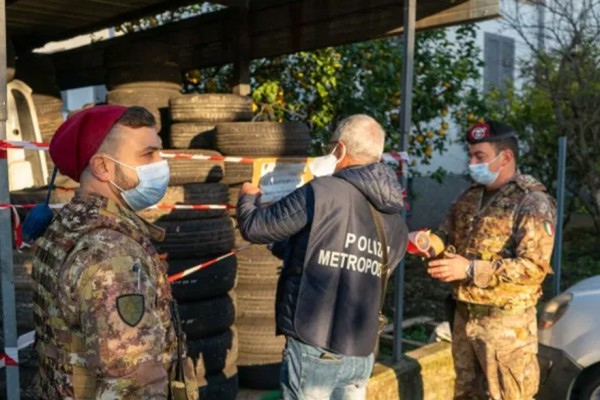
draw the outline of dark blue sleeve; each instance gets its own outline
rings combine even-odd
[[[276,257],[283,260],[285,256],[285,254],[289,244],[289,240],[287,238],[286,240],[275,242],[273,242],[270,246],[271,253]]]
[[[237,210],[238,224],[242,235],[245,239],[253,243],[266,244],[284,240],[294,235],[304,228],[312,218],[314,207],[314,193],[311,185],[307,184],[296,190],[286,197],[271,205],[262,208],[258,205],[256,196],[246,194],[238,199]]]

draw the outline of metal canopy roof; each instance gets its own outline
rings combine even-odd
[[[185,5],[199,2],[191,0],[131,0],[127,1],[111,0],[8,0],[6,5],[7,25],[8,34],[19,49],[25,50],[34,47],[41,46],[50,41],[66,39],[82,34],[90,33],[103,28],[114,26],[120,23],[144,16],[153,15]]]
[[[187,70],[236,62],[240,52],[240,40],[246,41],[249,59],[272,56],[395,35],[402,31],[402,13],[404,2],[400,0],[217,0],[213,2],[228,6],[222,10],[197,16],[144,31],[117,37],[75,49],[53,53],[59,87],[66,89],[103,83],[106,75],[103,58],[104,49],[114,44],[132,42],[165,42],[177,46],[181,70]],[[199,2],[192,0],[8,0],[7,7],[8,33],[19,55],[50,42],[92,32],[145,16],[149,16]],[[499,0],[418,0],[416,29],[426,29],[476,21],[496,17],[499,12]],[[245,16],[239,5],[248,3]],[[246,25],[239,19],[245,18]]]

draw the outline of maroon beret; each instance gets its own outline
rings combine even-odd
[[[517,138],[516,134],[513,128],[508,125],[497,121],[487,120],[484,122],[480,122],[473,125],[467,132],[467,143],[474,144],[485,142],[492,142],[509,138]]]
[[[67,120],[59,127],[50,143],[49,150],[52,160],[60,172],[78,182],[83,171],[88,165],[91,158],[98,150],[111,129],[129,107],[113,105],[100,105],[80,111]]]

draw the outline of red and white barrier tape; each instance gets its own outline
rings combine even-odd
[[[182,159],[206,161],[215,161],[252,164],[255,160],[254,158],[225,156],[212,156],[196,154],[183,153],[167,153],[161,152],[160,154],[163,159]],[[25,141],[0,141],[0,151],[4,151],[13,149],[36,150],[49,150],[49,144],[45,143]],[[395,163],[409,161],[409,157],[407,152],[390,152],[388,153],[384,153],[382,157],[383,161]]]
[[[233,209],[237,207],[231,204],[217,205],[183,205],[175,204],[177,205],[169,204],[159,204],[154,206],[147,208],[147,210],[153,209],[164,210],[216,210]]]
[[[30,209],[34,208],[37,204],[0,204],[0,209],[12,208],[13,209]],[[48,206],[53,209],[58,209],[62,208],[66,204],[49,204]]]
[[[31,331],[19,337],[17,343],[17,348],[5,348],[5,353],[0,354],[0,368],[7,366],[18,366],[19,358],[18,351],[23,349],[33,344],[35,340],[35,331]]]
[[[181,153],[167,153],[161,152],[160,154],[162,158],[169,159],[182,159],[208,161],[217,161],[237,163],[253,163],[255,159],[244,157],[216,156],[212,156],[196,154],[191,154],[183,152]],[[0,150],[11,150],[15,149],[30,150],[41,150],[45,151],[49,150],[49,143],[44,143],[21,141],[0,141]]]
[[[18,351],[23,349],[31,345],[35,342],[35,331],[31,331],[18,338],[18,348],[5,348],[5,353],[0,354],[0,368],[8,366],[18,366],[19,359],[18,355]],[[249,247],[251,245],[247,245],[234,249],[227,253],[221,256],[198,265],[192,267],[168,277],[168,281],[171,283],[176,281],[195,272],[205,268],[233,255]]]
[[[39,150],[46,151],[50,148],[48,143],[35,142],[27,141],[0,141],[0,149],[7,150],[15,149],[34,150]]]
[[[168,277],[168,281],[171,283],[176,281],[182,278],[195,272],[205,268],[220,261],[242,251],[251,245],[246,245],[241,247],[234,249],[227,253],[223,255],[212,260],[208,261],[175,274]]]
[[[152,209],[165,210],[218,210],[231,209],[235,208],[235,205],[229,204],[220,204],[198,205],[172,204],[158,204],[145,209],[148,210]],[[38,204],[0,204],[0,209],[4,209],[8,208],[17,209],[19,208],[24,209],[30,209],[34,208]],[[53,209],[59,209],[65,206],[67,204],[49,204],[48,206]]]
[[[254,163],[254,159],[245,157],[218,156],[212,156],[195,154],[183,153],[165,153],[161,152],[160,154],[162,158],[169,159],[186,159],[191,160],[214,161],[218,161],[236,163],[243,163],[250,164]]]
[[[13,218],[13,231],[16,248],[18,251],[30,245],[23,240],[22,225],[16,209],[33,209],[38,204],[20,204],[16,205],[6,204],[0,204],[0,209],[11,209]],[[237,206],[230,204],[204,205],[191,205],[169,204],[160,204],[147,208],[147,210],[224,210],[233,209]],[[49,204],[48,206],[53,209],[59,209],[65,206],[65,204]]]
[[[397,163],[407,162],[411,160],[410,159],[409,156],[407,152],[389,152],[382,155],[382,159],[384,162],[388,162],[396,164]]]

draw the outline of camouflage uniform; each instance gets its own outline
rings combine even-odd
[[[84,198],[77,196],[61,212],[38,243],[33,264],[34,294],[34,313],[36,328],[36,348],[40,357],[39,373],[36,382],[36,392],[43,399],[166,399],[168,395],[168,372],[176,358],[176,335],[171,318],[172,295],[166,274],[166,266],[159,258],[148,237],[159,240],[165,235],[160,229],[145,223],[131,211],[105,198],[94,196]]]
[[[453,283],[453,296],[458,301],[453,330],[453,352],[456,374],[455,399],[532,399],[538,389],[539,369],[536,356],[537,350],[536,304],[541,295],[541,285],[547,273],[551,273],[550,260],[554,241],[555,209],[554,201],[545,191],[545,187],[532,177],[517,173],[514,179],[503,186],[483,207],[484,186],[475,185],[463,193],[453,205],[440,230],[447,238],[447,243],[454,246],[458,254],[475,261],[473,278]]]

